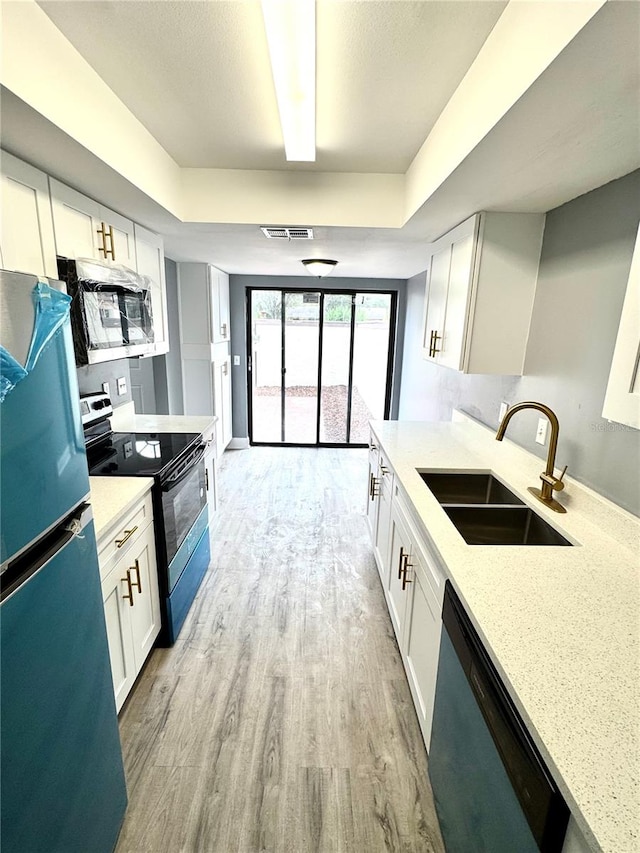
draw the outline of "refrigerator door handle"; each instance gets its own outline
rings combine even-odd
[[[0,602],[4,602],[41,570],[76,538],[84,538],[82,532],[91,521],[93,517],[90,504],[81,504],[76,510],[51,532],[14,560],[8,564],[6,569],[0,577]]]

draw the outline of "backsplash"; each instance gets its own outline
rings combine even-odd
[[[102,383],[109,382],[109,392],[114,408],[132,400],[131,389],[131,384],[129,364],[127,359],[116,360],[77,368],[77,376],[80,393],[102,392]],[[125,394],[117,395],[117,381],[120,377],[125,379],[127,389]]]

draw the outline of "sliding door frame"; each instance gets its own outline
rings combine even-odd
[[[320,287],[298,288],[270,286],[264,287],[249,286],[245,292],[247,387],[247,410],[249,445],[254,446],[351,448],[368,447],[368,442],[350,443],[355,338],[356,294],[390,296],[390,309],[387,363],[385,381],[385,398],[383,419],[388,419],[391,405],[397,324],[398,294],[397,290],[380,290],[344,288],[324,288]],[[252,295],[255,291],[260,292],[271,291],[281,294],[281,434],[284,438],[286,398],[285,389],[285,376],[282,370],[286,352],[285,309],[285,293],[316,293],[320,294],[318,334],[318,364],[316,410],[316,441],[306,443],[281,441],[277,442],[253,441],[253,348]],[[324,334],[324,300],[327,295],[341,295],[351,297],[350,345],[347,403],[347,427],[346,442],[320,442],[322,365]]]

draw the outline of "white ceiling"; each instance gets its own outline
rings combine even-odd
[[[43,0],[38,4],[96,71],[180,166],[243,169],[308,169],[322,171],[404,173],[506,6],[506,0],[472,0],[416,2],[317,0],[317,158],[314,164],[286,164],[259,0],[182,0],[178,2]]]
[[[404,174],[503,11],[506,2],[417,0],[318,0],[317,163],[286,164],[258,4],[255,0],[113,0],[41,0],[39,6],[180,166],[226,169],[382,173]],[[64,146],[61,132],[11,96],[3,98],[3,145],[132,218],[164,233],[167,255],[177,260],[205,260],[233,273],[300,275],[300,258],[311,256],[337,258],[337,276],[405,278],[424,270],[427,242],[479,209],[546,211],[640,166],[640,2],[609,2],[600,10],[547,69],[402,228],[319,227],[317,222],[181,223],[69,139]],[[312,225],[316,238],[313,243],[266,241],[258,225]]]

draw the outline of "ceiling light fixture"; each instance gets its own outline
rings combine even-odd
[[[262,0],[262,9],[279,112],[287,160],[312,162],[316,160],[315,145],[316,35],[315,30],[315,0]]]
[[[334,270],[338,263],[336,260],[320,259],[306,259],[301,261],[302,263],[309,274],[316,277],[320,278],[328,276]]]

